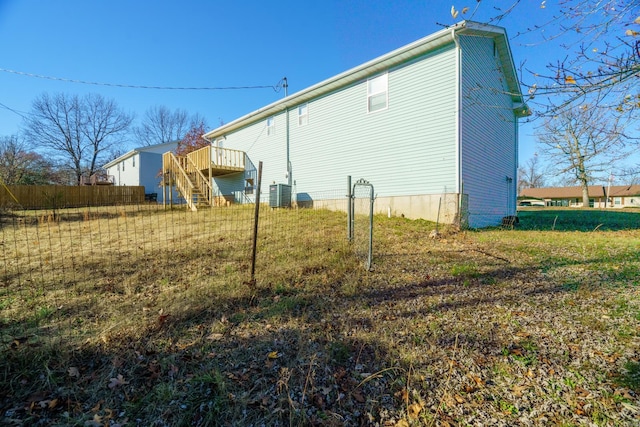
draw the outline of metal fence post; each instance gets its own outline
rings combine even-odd
[[[262,161],[259,162],[258,171],[257,184],[256,197],[254,219],[252,251],[251,274],[251,283],[254,284],[255,282],[255,269],[256,261],[257,245],[258,225],[259,221],[260,199],[261,188],[262,166]]]
[[[351,176],[347,176],[347,189],[348,187],[347,196],[348,200],[347,211],[347,238],[350,243],[353,239],[353,198],[351,182]]]

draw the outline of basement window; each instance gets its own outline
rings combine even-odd
[[[373,78],[372,78],[367,81],[367,92],[368,112],[373,112],[386,109],[388,102],[388,73],[386,73]]]
[[[301,126],[306,125],[308,122],[308,106],[306,103],[298,107],[298,125]]]

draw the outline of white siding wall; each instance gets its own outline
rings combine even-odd
[[[455,52],[452,45],[389,71],[388,109],[372,113],[367,113],[367,89],[366,80],[308,103],[308,125],[298,126],[297,107],[289,110],[290,146],[290,158],[298,192],[312,193],[324,190],[343,189],[348,174],[355,180],[363,177],[373,183],[378,196],[391,196],[449,193],[456,191],[456,112],[455,89],[456,85]],[[284,111],[275,116],[275,135],[267,135],[266,119],[226,136],[225,147],[246,151],[253,163],[263,160],[263,183],[286,183],[286,116]]]
[[[503,216],[515,214],[517,153],[517,122],[513,112],[511,99],[498,60],[494,55],[493,39],[481,37],[460,36],[462,70],[461,75],[461,164],[464,193],[468,195],[469,224],[473,227],[480,227],[499,224]],[[513,180],[508,182],[507,176]]]
[[[109,169],[107,172],[115,177],[115,186],[141,186],[139,176],[139,155],[135,153],[134,155],[123,160]]]
[[[225,148],[240,150],[246,152],[250,160],[257,169],[259,161],[263,161],[263,192],[269,189],[264,187],[272,182],[283,183],[287,182],[285,176],[287,170],[286,163],[286,117],[284,112],[274,116],[275,122],[274,134],[267,135],[267,119],[262,120],[226,136],[224,144]],[[244,184],[238,183],[239,187],[238,190],[242,189]]]

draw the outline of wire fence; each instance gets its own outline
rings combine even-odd
[[[204,208],[194,212],[182,207],[169,209],[155,203],[45,210],[13,210],[0,212],[0,319],[2,343],[9,346],[14,342],[37,342],[101,337],[105,340],[118,331],[173,311],[171,307],[180,304],[182,313],[186,304],[196,312],[207,299],[217,299],[222,288],[226,290],[251,286],[268,289],[301,281],[309,271],[317,272],[338,259],[347,264],[356,262],[350,251],[347,238],[347,202],[344,189],[308,195],[309,207],[296,209],[274,208],[262,203],[258,220],[255,281],[250,284],[255,207],[251,204]]]
[[[351,240],[354,254],[362,264],[366,270],[371,270],[372,266],[373,248],[373,216],[374,190],[373,185],[364,179],[360,179],[354,183],[351,194],[352,200],[352,232]]]

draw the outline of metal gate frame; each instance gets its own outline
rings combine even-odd
[[[347,227],[348,241],[353,243],[354,235],[355,209],[355,193],[356,187],[369,187],[369,229],[368,254],[365,266],[366,270],[370,271],[372,267],[373,232],[373,224],[374,202],[375,198],[374,193],[374,188],[372,184],[366,180],[362,178],[355,182],[352,187],[351,182],[351,176],[348,176],[348,205],[347,220],[348,224]]]

